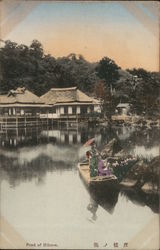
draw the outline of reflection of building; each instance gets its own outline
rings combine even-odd
[[[52,130],[48,130],[48,129],[45,130],[41,127],[37,126],[37,127],[22,128],[14,129],[10,129],[1,133],[0,140],[0,147],[6,148],[9,147],[15,147],[28,146],[48,143],[65,145],[72,144],[84,144],[88,139],[93,137],[93,135],[92,131],[90,131],[82,129],[69,129],[58,130],[57,128]],[[97,131],[94,135],[97,146],[101,145],[102,135]]]
[[[50,107],[49,114],[44,114],[40,116],[43,118],[47,118],[45,117],[56,119],[64,119],[68,118],[77,119],[77,118],[85,116],[93,112],[101,112],[100,110],[100,106],[99,102],[95,99],[88,96],[81,91],[76,88],[78,87],[72,87],[70,88],[53,88],[41,97],[41,99],[45,104],[50,105]]]
[[[1,95],[0,98],[0,122],[1,126],[5,128],[26,126],[29,125],[36,126],[39,121],[39,119],[41,108],[45,106],[43,101],[37,96],[31,92],[24,88],[18,88],[15,90],[10,90],[7,95]]]
[[[50,142],[51,141],[52,141],[56,143],[65,144],[72,144],[72,143],[74,144],[81,143],[81,135],[80,131],[72,130],[43,130],[45,131],[41,131],[43,132],[41,133],[43,137],[48,137]]]
[[[135,127],[131,127],[125,126],[124,125],[122,126],[117,128],[116,133],[119,139],[121,140],[125,140],[130,137],[133,132],[135,131]]]
[[[41,133],[41,138],[48,138],[50,142],[52,142],[60,144],[81,144],[85,143],[88,139],[92,137],[92,135],[88,132],[81,130],[59,130],[53,129],[55,130],[43,130]],[[102,137],[100,133],[95,133],[94,136],[96,143],[99,146],[101,143]]]
[[[34,145],[38,144],[40,141],[40,133],[41,131],[39,127],[33,127],[26,129],[27,128],[14,129],[10,129],[6,131],[8,132],[1,133],[0,140],[0,147],[6,148],[15,147],[27,146]]]

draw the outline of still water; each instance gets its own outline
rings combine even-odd
[[[138,194],[133,191],[127,191],[123,190],[106,194],[102,201],[100,197],[95,200],[85,187],[80,178],[77,169],[77,163],[85,157],[86,148],[82,147],[83,143],[91,137],[95,137],[98,147],[101,148],[106,142],[115,137],[119,139],[123,147],[128,149],[130,153],[151,158],[159,154],[159,130],[147,130],[123,127],[119,127],[111,129],[105,128],[93,129],[69,130],[71,131],[54,129],[55,130],[27,130],[11,131],[1,134],[1,138],[0,143],[1,147],[0,152],[1,162],[0,160],[1,213],[14,228],[22,235],[26,242],[33,243],[41,243],[57,244],[57,248],[93,248],[98,243],[100,248],[113,248],[114,243],[118,242],[119,246],[123,247],[124,243],[129,241],[145,227],[150,220],[156,215],[158,219],[158,209],[154,202],[148,200],[144,194]]]

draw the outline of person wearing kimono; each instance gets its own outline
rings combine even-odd
[[[91,177],[96,177],[98,174],[98,152],[96,148],[96,145],[94,140],[92,140],[91,144],[90,142],[91,150],[86,152],[86,155],[89,160],[90,176]]]

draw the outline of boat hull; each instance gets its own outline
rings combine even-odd
[[[118,189],[119,188],[119,184],[117,179],[116,176],[112,175],[108,176],[102,176],[90,177],[89,165],[87,164],[79,163],[78,166],[79,173],[85,185],[92,191],[94,191],[93,190],[98,192],[99,189],[101,191],[103,187],[103,190],[113,189],[114,188]]]

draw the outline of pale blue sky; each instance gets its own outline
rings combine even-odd
[[[143,67],[147,69],[154,70],[158,70],[158,39],[147,29],[131,14],[118,2],[55,2],[51,1],[46,3],[42,2],[21,22],[4,38],[6,39],[10,39],[19,43],[23,43],[29,45],[33,39],[38,39],[43,44],[45,52],[53,54],[56,57],[66,55],[72,52],[74,53],[83,54],[88,60],[93,61],[99,60],[104,56],[108,56],[115,60],[118,64],[124,68],[133,67]],[[149,15],[153,17],[143,6],[141,6]]]

